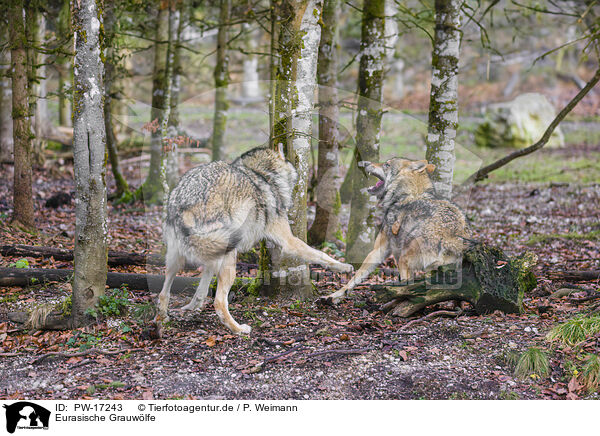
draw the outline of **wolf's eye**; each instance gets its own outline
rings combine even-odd
[[[384,163],[383,165],[383,169],[387,170],[389,168],[389,164],[388,163]]]

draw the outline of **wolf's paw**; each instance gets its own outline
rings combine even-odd
[[[192,304],[190,301],[190,303],[184,306],[179,309],[181,311],[193,311],[195,310],[202,311],[205,305],[204,302],[200,302],[196,304]]]
[[[250,334],[250,333],[252,329],[249,325],[245,324],[243,324],[239,326],[241,327],[240,328],[238,332],[235,332],[240,335],[243,334]]]
[[[340,303],[344,298],[346,293],[345,289],[341,290],[333,293],[322,297],[317,300],[317,304],[326,305],[336,305]]]
[[[339,263],[331,264],[329,268],[335,271],[345,273],[349,273],[353,272],[354,269],[352,265],[344,263],[338,262]]]
[[[170,320],[169,316],[167,312],[161,312],[159,311],[152,321],[155,323],[164,323],[169,321]]]

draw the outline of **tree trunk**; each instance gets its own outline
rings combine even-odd
[[[460,7],[462,2],[458,0],[435,0],[435,31],[432,58],[432,75],[430,97],[429,120],[427,143],[426,159],[436,167],[432,177],[436,193],[445,198],[450,198],[452,193],[452,185],[455,156],[455,141],[458,124],[458,71],[460,40],[461,35],[460,26]]]
[[[280,61],[279,54],[279,35],[281,24],[279,20],[279,3],[275,0],[270,0],[270,21],[271,25],[270,40],[269,91],[269,147],[278,151],[278,147],[275,136],[275,127],[277,92],[277,79]],[[263,240],[260,242],[259,255],[259,266],[256,280],[260,282],[259,292],[263,295],[268,296],[273,295],[277,292],[277,288],[271,282],[272,261],[271,252],[275,247],[269,242]]]
[[[13,129],[14,157],[13,215],[12,220],[15,225],[30,229],[34,229],[34,207],[32,191],[31,142],[31,133],[30,115],[28,101],[28,70],[26,46],[26,39],[23,16],[23,0],[11,0],[9,7],[9,33],[11,53],[12,87],[12,107]]]
[[[245,23],[242,25],[245,32],[245,48],[247,52],[244,57],[243,64],[242,100],[249,102],[260,101],[261,99],[261,93],[259,84],[258,63],[258,57],[255,53],[257,46],[257,39],[261,36],[249,23]]]
[[[466,250],[461,269],[443,267],[434,272],[426,279],[421,279],[404,286],[375,286],[377,302],[385,303],[386,308],[394,307],[392,314],[403,317],[407,317],[428,306],[439,302],[456,300],[470,302],[478,313],[485,314],[498,310],[508,313],[522,313],[523,309],[522,301],[525,293],[535,288],[536,279],[532,272],[538,258],[533,253],[527,253],[515,258],[507,258],[500,249],[479,244]]]
[[[8,50],[0,50],[0,165],[4,162],[13,162],[13,122],[11,114],[12,106],[12,93],[10,75],[10,51]],[[7,43],[8,31],[2,29],[0,42],[3,44]]]
[[[179,113],[178,109],[180,86],[182,70],[181,57],[181,39],[184,23],[183,14],[184,6],[184,2],[178,2],[178,4],[173,6],[170,13],[169,36],[170,43],[169,50],[168,66],[170,81],[169,106],[169,111],[167,121],[167,130],[166,135],[170,138],[175,138],[179,136]],[[177,184],[179,177],[178,146],[174,140],[166,155],[166,160],[165,164],[166,172],[166,181],[170,191]]]
[[[160,170],[163,166],[163,126],[165,117],[168,121],[169,100],[170,82],[168,75],[169,29],[169,2],[156,2],[158,9],[155,40],[154,63],[152,97],[151,122],[157,122],[157,128],[151,129],[150,151],[151,155],[149,171],[146,179],[136,192],[136,198],[142,198],[146,204],[159,203],[163,200],[165,181],[163,181],[164,172]]]
[[[219,27],[217,39],[217,57],[214,72],[215,96],[215,107],[213,123],[212,146],[212,161],[222,160],[223,150],[223,143],[225,132],[228,106],[227,95],[227,87],[229,83],[229,77],[228,64],[229,60],[227,50],[227,33],[231,4],[230,0],[220,0],[220,6]]]
[[[361,36],[361,54],[359,70],[359,85],[356,130],[356,146],[353,164],[358,166],[352,167],[348,171],[355,171],[352,175],[352,194],[350,218],[347,237],[346,256],[346,262],[359,266],[365,257],[372,249],[377,230],[375,226],[374,216],[377,200],[364,189],[375,182],[375,177],[367,177],[362,168],[357,165],[362,161],[379,162],[379,137],[382,114],[382,91],[384,79],[385,41],[384,35],[385,27],[385,0],[364,0]]]
[[[75,210],[76,226],[74,255],[73,302],[73,325],[78,326],[84,323],[86,316],[85,311],[96,304],[98,297],[104,294],[107,274],[107,223],[105,171],[105,127],[103,109],[103,64],[101,58],[102,50],[100,32],[102,25],[101,0],[81,0],[73,3],[73,27],[75,31],[74,88],[74,135],[73,146],[76,193]]]
[[[33,163],[41,166],[44,161],[44,151],[45,145],[44,134],[48,120],[45,96],[46,92],[45,67],[46,56],[38,51],[38,48],[41,44],[45,34],[45,20],[43,15],[40,11],[40,6],[37,0],[25,0],[26,18],[26,24],[25,29],[27,41],[29,98],[29,106],[31,118],[33,135],[31,159]]]
[[[105,66],[104,93],[104,119],[106,135],[106,145],[113,175],[115,179],[116,189],[115,197],[118,203],[131,201],[132,197],[128,184],[121,171],[117,148],[117,140],[114,131],[112,114],[113,108],[112,102],[116,91],[114,84],[116,80],[116,70],[118,59],[118,50],[115,46],[116,42],[115,33],[115,8],[113,2],[109,2],[105,5],[104,16],[104,30],[106,46]]]
[[[273,102],[273,131],[271,141],[274,148],[283,150],[288,160],[293,163],[298,173],[298,179],[292,195],[293,203],[288,213],[290,226],[294,235],[305,241],[307,236],[306,210],[308,177],[312,128],[313,95],[316,84],[316,75],[320,29],[318,22],[321,15],[322,2],[314,0],[307,0],[299,2],[285,0],[278,4],[274,3],[276,18],[279,22],[279,40],[277,44],[279,59],[276,64],[275,91]],[[269,283],[263,281],[262,292],[269,295],[287,298],[306,298],[312,295],[309,266],[294,258],[283,256],[279,248],[275,247],[271,250],[272,270],[272,278]],[[260,265],[260,275],[269,272],[263,256]]]
[[[58,93],[59,98],[58,103],[59,125],[69,127],[72,125],[71,112],[71,102],[67,95],[72,83],[72,71],[71,64],[72,56],[66,56],[59,54],[57,57],[56,67],[58,75]],[[63,0],[58,19],[58,35],[68,35],[72,33],[71,26],[71,21],[70,0]],[[61,48],[70,52],[71,48],[70,44],[67,44]]]
[[[325,0],[323,10],[317,72],[317,76],[319,87],[319,126],[318,165],[316,195],[316,212],[315,219],[308,234],[308,240],[311,245],[320,246],[323,242],[333,240],[339,229],[339,220],[338,216],[341,205],[340,195],[338,188],[340,184],[339,177],[338,123],[339,116],[337,82],[337,42],[338,25],[340,17],[340,0]]]

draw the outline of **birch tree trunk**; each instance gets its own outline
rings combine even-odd
[[[105,126],[103,112],[103,64],[101,58],[102,49],[100,37],[103,4],[101,0],[80,0],[72,4],[73,11],[72,22],[75,34],[74,85],[74,130],[73,147],[76,194],[75,208],[76,226],[74,256],[73,301],[73,324],[76,328],[85,322],[87,309],[94,306],[99,296],[104,294],[107,272],[107,223],[105,171]]]
[[[309,244],[318,246],[327,240],[333,240],[339,228],[339,221],[338,217],[341,205],[340,195],[338,189],[340,184],[339,175],[338,124],[339,116],[337,82],[337,52],[338,28],[341,6],[339,0],[325,0],[323,7],[317,71],[319,106],[319,128],[318,165],[316,195],[316,212],[315,219],[308,234]]]
[[[31,148],[32,146],[30,116],[30,111],[28,101],[28,71],[25,28],[23,14],[23,0],[11,0],[9,4],[8,17],[10,23],[9,30],[9,41],[11,53],[12,88],[12,109],[13,127],[14,161],[13,210],[12,222],[17,226],[29,229],[34,229],[34,207],[32,189]]]
[[[168,73],[169,31],[169,2],[163,2],[155,1],[158,9],[156,28],[152,95],[151,122],[157,122],[157,128],[151,130],[150,149],[150,163],[149,170],[146,180],[138,189],[135,194],[135,198],[143,198],[146,204],[158,203],[162,201],[165,193],[163,189],[166,184],[162,177],[165,175],[161,169],[163,165],[163,132],[162,128],[165,118],[168,120],[169,99],[170,83]]]
[[[363,13],[361,31],[361,53],[359,69],[359,90],[356,127],[356,147],[353,162],[356,167],[348,169],[355,172],[352,176],[352,191],[351,210],[347,236],[346,261],[355,265],[360,265],[367,254],[371,251],[377,231],[374,220],[374,215],[377,202],[376,197],[369,194],[365,188],[375,183],[375,177],[367,177],[362,168],[357,165],[362,161],[379,162],[379,141],[382,113],[382,91],[384,79],[385,41],[385,0],[365,0],[363,4]]]
[[[126,203],[131,201],[132,197],[128,184],[121,171],[117,150],[117,139],[114,130],[112,113],[113,109],[113,98],[117,91],[115,84],[117,77],[116,71],[118,59],[118,50],[115,46],[115,24],[116,20],[115,13],[115,5],[111,2],[105,5],[104,14],[104,33],[106,48],[106,53],[104,65],[105,69],[104,88],[104,119],[106,134],[106,145],[113,175],[115,179],[116,189],[115,195],[117,203]]]
[[[220,0],[220,6],[219,27],[217,39],[217,57],[214,72],[215,96],[215,108],[213,122],[212,147],[212,161],[222,160],[222,155],[223,141],[225,133],[228,105],[227,96],[227,88],[229,81],[227,43],[228,34],[227,30],[231,5],[231,0]]]
[[[435,31],[432,56],[432,75],[430,97],[429,120],[427,143],[426,159],[437,167],[432,175],[437,194],[445,198],[450,198],[452,193],[452,185],[455,156],[455,141],[458,124],[458,70],[460,39],[461,35],[460,26],[460,0],[435,0]]]
[[[13,122],[11,113],[12,109],[12,93],[10,75],[10,49],[0,50],[0,163],[5,162],[13,162]],[[3,30],[0,42],[3,44],[7,42],[8,32]]]
[[[257,39],[260,35],[256,29],[252,28],[250,24],[244,22],[242,30],[246,32],[245,39],[245,48],[248,53],[244,55],[243,66],[242,98],[249,102],[257,101],[261,99],[261,95],[259,83],[258,64],[258,57],[255,53],[257,46]]]
[[[285,0],[277,5],[277,18],[280,22],[278,48],[279,60],[277,64],[276,89],[274,103],[272,144],[277,148],[283,149],[287,158],[294,164],[298,173],[298,180],[292,195],[293,203],[288,214],[291,229],[295,236],[305,241],[307,236],[306,208],[308,176],[312,130],[312,115],[320,34],[319,20],[321,15],[322,4],[321,0],[305,0],[301,1]],[[282,297],[305,298],[312,295],[312,285],[310,279],[308,265],[294,258],[283,256],[279,249],[275,248],[271,252],[273,273],[269,284],[265,278],[263,285],[263,292]],[[260,266],[266,269],[265,265]]]

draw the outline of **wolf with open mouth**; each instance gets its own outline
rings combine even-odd
[[[412,278],[416,271],[430,271],[440,266],[459,262],[466,247],[468,232],[465,216],[455,204],[436,196],[430,176],[436,167],[425,160],[415,161],[399,158],[393,158],[382,164],[361,161],[367,174],[373,175],[379,179],[376,184],[368,189],[369,193],[377,197],[379,201],[378,205],[383,211],[383,221],[381,229],[375,241],[373,250],[367,255],[360,268],[349,282],[340,290],[322,298],[323,302],[336,304],[344,298],[346,293],[362,282],[380,264],[391,254],[394,258],[399,270],[400,279],[404,281]]]

